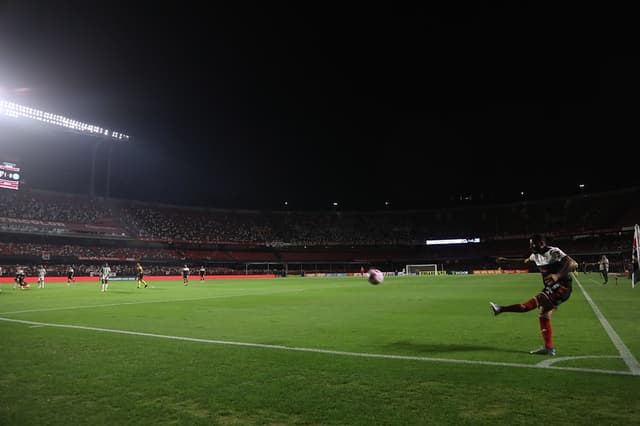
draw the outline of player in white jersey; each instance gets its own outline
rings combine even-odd
[[[183,283],[185,283],[182,285],[186,286],[188,285],[188,281],[189,273],[190,270],[186,264],[185,264],[182,270]]]
[[[598,263],[599,263],[599,270],[602,275],[604,280],[603,285],[604,285],[608,284],[608,280],[609,262],[608,258],[603,254],[600,259]]]
[[[545,238],[540,235],[533,235],[530,240],[530,246],[532,253],[524,262],[532,262],[536,264],[542,276],[544,286],[540,293],[523,303],[503,306],[490,302],[490,308],[495,316],[505,312],[527,312],[538,307],[539,313],[539,323],[544,345],[544,347],[531,351],[530,354],[545,355],[556,355],[552,339],[551,314],[556,311],[559,305],[569,299],[572,289],[572,282],[571,273],[577,269],[577,263],[557,247],[547,246]],[[515,260],[501,257],[497,261],[506,262]]]
[[[101,276],[101,291],[104,292],[108,290],[108,281],[111,273],[111,269],[106,261],[104,265],[101,269],[100,278]]]
[[[37,280],[38,288],[44,288],[45,284],[44,285],[45,276],[47,272],[43,265],[40,265],[37,272],[38,272],[38,276]]]

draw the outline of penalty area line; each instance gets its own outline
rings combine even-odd
[[[635,375],[631,372],[611,370],[550,366],[552,365],[529,364],[473,360],[413,356],[352,352],[278,345],[218,340],[166,335],[140,332],[74,325],[47,323],[0,317],[0,321],[22,324],[89,331],[164,339],[199,343],[258,348],[288,351],[366,358],[387,359],[443,363],[521,368],[555,370],[618,375]]]

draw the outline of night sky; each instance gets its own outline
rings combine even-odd
[[[71,1],[41,2],[0,0],[0,98],[129,133],[133,141],[113,147],[110,195],[117,198],[230,208],[280,209],[288,200],[290,209],[329,209],[335,200],[343,210],[391,208],[417,208],[460,204],[460,195],[471,195],[474,202],[493,202],[535,198],[579,193],[578,184],[585,184],[585,192],[636,185],[640,66],[631,13],[623,10],[550,10],[535,2],[476,2],[471,5],[354,7],[324,3],[294,7],[248,4],[189,6],[184,3],[129,3]],[[78,192],[85,190],[92,146],[97,139],[16,129],[4,120],[0,125],[0,161],[20,160],[27,184],[40,188]],[[107,143],[99,148],[97,195],[105,194]]]

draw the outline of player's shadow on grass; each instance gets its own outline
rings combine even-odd
[[[522,353],[521,350],[498,348],[498,347],[483,345],[444,343],[421,343],[406,341],[398,341],[385,346],[393,349],[405,352],[421,353],[426,354],[454,352],[463,352],[486,351],[513,353]]]

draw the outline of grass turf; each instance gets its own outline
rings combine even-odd
[[[293,278],[192,282],[185,288],[180,281],[153,282],[148,289],[137,289],[134,282],[111,282],[109,291],[101,294],[98,283],[50,283],[45,289],[15,290],[4,284],[0,296],[0,372],[0,424],[406,424],[594,424],[632,424],[640,420],[640,404],[634,396],[640,389],[640,377],[618,374],[630,371],[576,284],[572,296],[553,316],[554,337],[559,359],[553,366],[580,370],[527,368],[550,357],[531,356],[527,351],[541,345],[536,313],[491,315],[488,300],[503,304],[522,302],[538,292],[541,286],[538,274],[484,276],[388,277],[382,285],[371,286],[362,278]],[[640,353],[638,289],[632,290],[624,278],[603,288],[597,274],[578,274],[580,282],[636,359]],[[61,324],[86,328],[60,328]]]

